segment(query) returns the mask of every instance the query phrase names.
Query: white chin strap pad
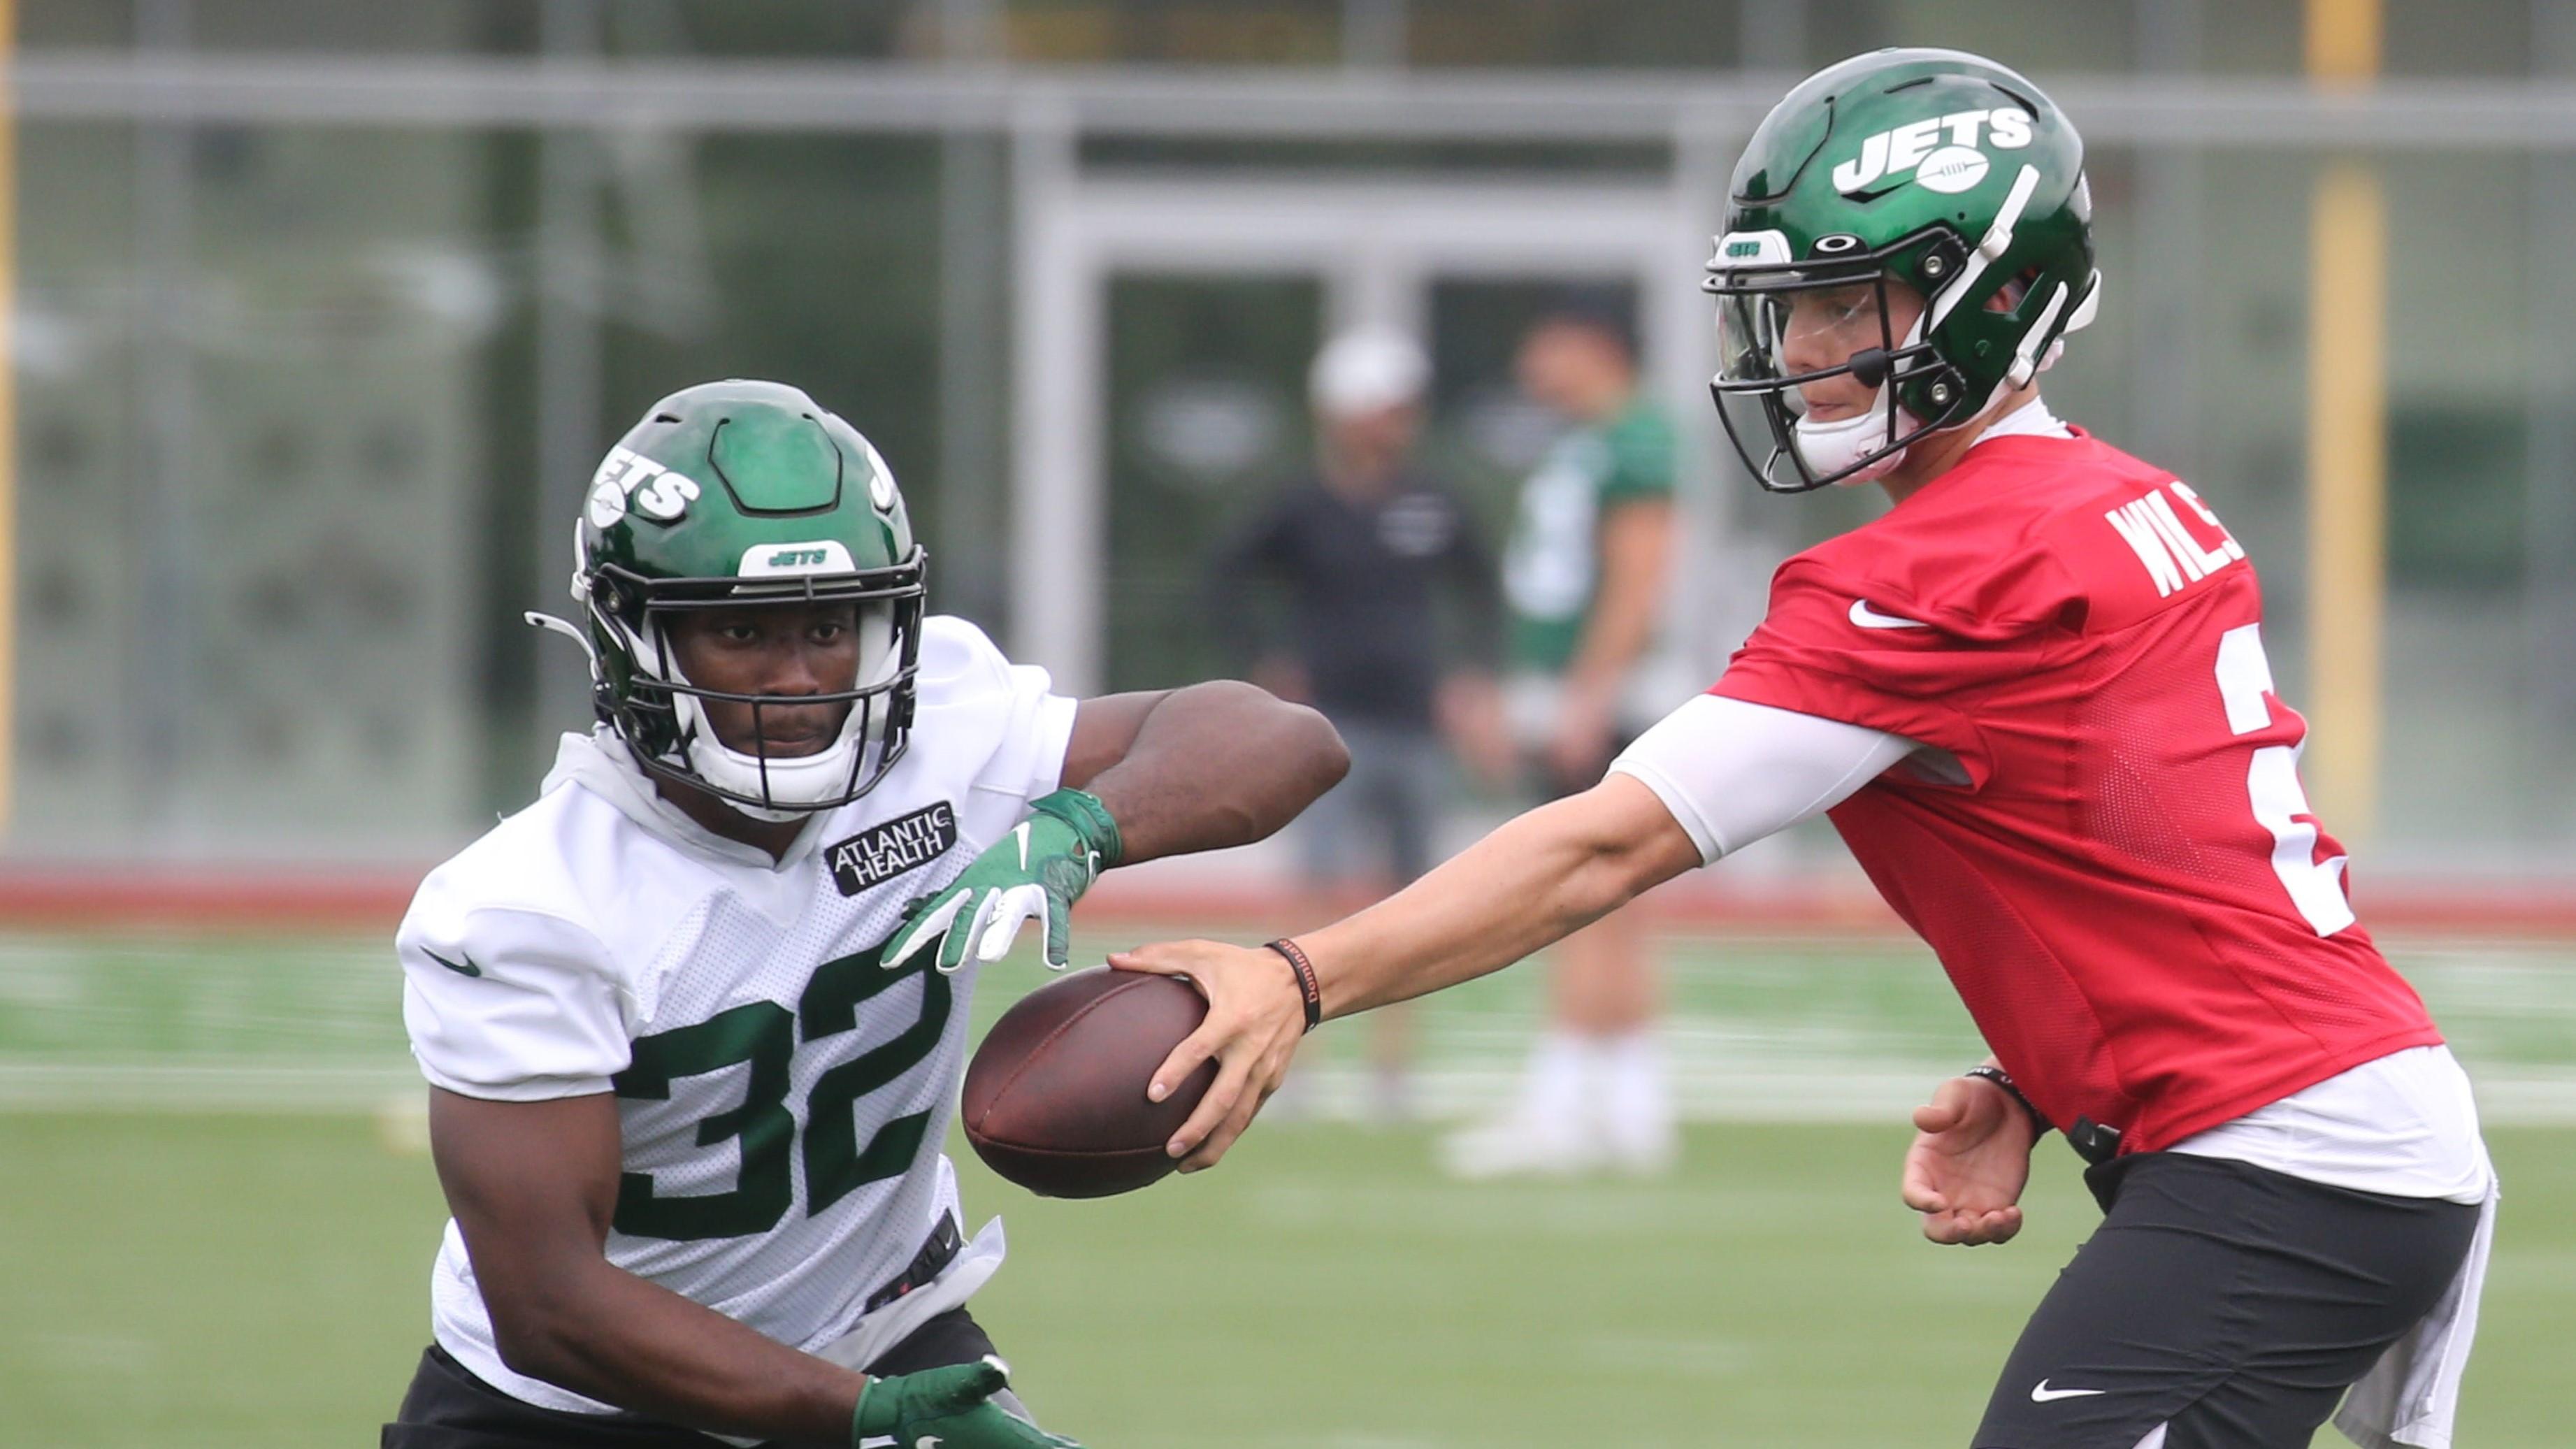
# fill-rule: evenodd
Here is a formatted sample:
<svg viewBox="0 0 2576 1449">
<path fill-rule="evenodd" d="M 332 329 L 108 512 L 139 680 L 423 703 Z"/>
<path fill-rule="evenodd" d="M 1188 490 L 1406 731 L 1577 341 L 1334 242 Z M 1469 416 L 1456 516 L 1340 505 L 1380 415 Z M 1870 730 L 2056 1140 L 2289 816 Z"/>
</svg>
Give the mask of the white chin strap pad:
<svg viewBox="0 0 2576 1449">
<path fill-rule="evenodd" d="M 849 788 L 856 754 L 866 746 L 859 732 L 861 709 L 855 705 L 839 736 L 827 749 L 811 755 L 767 760 L 765 770 L 761 758 L 723 746 L 696 696 L 684 693 L 675 696 L 690 766 L 708 783 L 739 796 L 768 799 L 785 807 L 811 806 L 837 797 Z M 730 807 L 760 819 L 783 822 L 811 812 L 804 808 L 769 808 L 728 801 Z"/>
<path fill-rule="evenodd" d="M 1796 426 L 1795 444 L 1808 469 L 1820 476 L 1842 471 L 1887 442 L 1890 401 L 1883 390 L 1878 404 L 1862 415 L 1832 423 L 1816 423 L 1802 418 Z M 1900 465 L 1907 450 L 1900 448 L 1836 481 L 1843 484 L 1872 482 Z M 1920 426 L 1910 413 L 1897 409 L 1896 432 L 1900 436 Z"/>
</svg>

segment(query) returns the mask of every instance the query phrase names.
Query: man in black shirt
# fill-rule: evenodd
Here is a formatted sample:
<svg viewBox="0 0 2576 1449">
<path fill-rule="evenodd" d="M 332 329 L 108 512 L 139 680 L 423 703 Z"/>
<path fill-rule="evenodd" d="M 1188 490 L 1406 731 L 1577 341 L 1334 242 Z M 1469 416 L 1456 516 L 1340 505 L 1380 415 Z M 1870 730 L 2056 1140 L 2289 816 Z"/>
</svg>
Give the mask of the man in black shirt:
<svg viewBox="0 0 2576 1449">
<path fill-rule="evenodd" d="M 1317 434 L 1317 474 L 1283 489 L 1215 558 L 1211 584 L 1213 621 L 1274 693 L 1313 704 L 1334 722 L 1351 750 L 1351 773 L 1301 820 L 1309 885 L 1337 896 L 1333 910 L 1352 909 L 1356 892 L 1386 893 L 1426 872 L 1448 767 L 1441 723 L 1467 731 L 1496 717 L 1478 696 L 1489 697 L 1501 623 L 1494 563 L 1455 496 L 1410 463 L 1430 366 L 1412 340 L 1393 332 L 1357 331 L 1337 338 L 1317 356 L 1309 381 Z M 1381 1109 L 1402 1110 L 1405 1037 L 1400 1021 L 1372 1041 Z M 1509 770 L 1509 744 L 1471 732 L 1459 741 L 1484 773 Z M 1283 591 L 1287 602 L 1285 644 L 1268 631 L 1253 593 L 1265 581 Z"/>
</svg>

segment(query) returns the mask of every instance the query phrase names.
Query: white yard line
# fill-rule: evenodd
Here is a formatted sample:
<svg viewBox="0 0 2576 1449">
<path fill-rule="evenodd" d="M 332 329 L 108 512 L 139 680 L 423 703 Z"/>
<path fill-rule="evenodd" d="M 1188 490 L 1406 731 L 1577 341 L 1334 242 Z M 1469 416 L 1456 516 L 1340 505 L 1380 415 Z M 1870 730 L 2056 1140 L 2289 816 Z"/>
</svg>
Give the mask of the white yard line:
<svg viewBox="0 0 2576 1449">
<path fill-rule="evenodd" d="M 416 1069 L 403 1060 L 330 1066 L 232 1061 L 181 1063 L 162 1061 L 64 1063 L 0 1059 L 0 1113 L 100 1111 L 373 1114 L 424 1090 Z M 1674 1080 L 1678 1110 L 1686 1122 L 1897 1124 L 1956 1063 L 1892 1064 L 1882 1058 L 1863 1065 L 1811 1061 L 1742 1071 L 1677 1063 Z M 2471 1062 L 2484 1122 L 2500 1126 L 2576 1126 L 2576 1070 L 2485 1070 Z M 1269 1114 L 1275 1124 L 1297 1120 L 1368 1121 L 1376 1109 L 1373 1077 L 1361 1067 L 1329 1062 L 1302 1069 Z M 1512 1067 L 1498 1060 L 1490 1065 L 1445 1065 L 1419 1072 L 1412 1078 L 1412 1107 L 1424 1119 L 1454 1122 L 1505 1104 L 1517 1081 Z"/>
<path fill-rule="evenodd" d="M 422 1080 L 411 1064 L 397 1060 L 382 1066 L 309 1066 L 242 1063 L 178 1064 L 163 1062 L 61 1064 L 0 1060 L 0 1112 L 175 1112 L 374 1113 L 392 1096 L 423 1091 Z"/>
</svg>

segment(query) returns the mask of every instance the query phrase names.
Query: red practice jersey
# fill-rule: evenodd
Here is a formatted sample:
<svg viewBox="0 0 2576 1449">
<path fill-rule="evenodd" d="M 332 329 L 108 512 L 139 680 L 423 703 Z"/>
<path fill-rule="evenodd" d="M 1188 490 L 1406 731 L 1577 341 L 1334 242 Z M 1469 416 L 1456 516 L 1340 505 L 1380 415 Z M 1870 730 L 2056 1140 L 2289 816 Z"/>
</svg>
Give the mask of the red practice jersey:
<svg viewBox="0 0 2576 1449">
<path fill-rule="evenodd" d="M 2276 696 L 2260 633 L 2261 589 L 2243 550 L 2187 484 L 2084 435 L 1993 438 L 1878 520 L 1791 558 L 1775 574 L 1768 614 L 1711 692 L 1899 734 L 1954 755 L 1959 772 L 1900 765 L 1830 811 L 1832 821 L 1884 898 L 1935 950 L 1995 1055 L 2042 1112 L 2062 1128 L 2116 1128 L 2120 1151 L 2156 1150 L 2389 1052 L 2441 1041 L 2419 998 L 2378 952 L 2347 903 L 2344 853 L 2311 814 L 2295 769 L 2306 724 Z"/>
</svg>

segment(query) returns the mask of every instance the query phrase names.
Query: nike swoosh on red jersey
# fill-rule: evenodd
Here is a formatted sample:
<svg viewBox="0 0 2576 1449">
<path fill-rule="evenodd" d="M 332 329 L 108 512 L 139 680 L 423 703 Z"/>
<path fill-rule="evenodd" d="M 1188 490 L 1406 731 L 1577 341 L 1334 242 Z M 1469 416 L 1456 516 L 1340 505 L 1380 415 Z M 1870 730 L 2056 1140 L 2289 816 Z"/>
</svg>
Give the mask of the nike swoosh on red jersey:
<svg viewBox="0 0 2576 1449">
<path fill-rule="evenodd" d="M 1850 622 L 1858 627 L 1873 629 L 1929 628 L 1930 626 L 1919 621 L 1892 616 L 1875 610 L 1865 600 L 1854 599 L 1849 612 Z"/>
</svg>

